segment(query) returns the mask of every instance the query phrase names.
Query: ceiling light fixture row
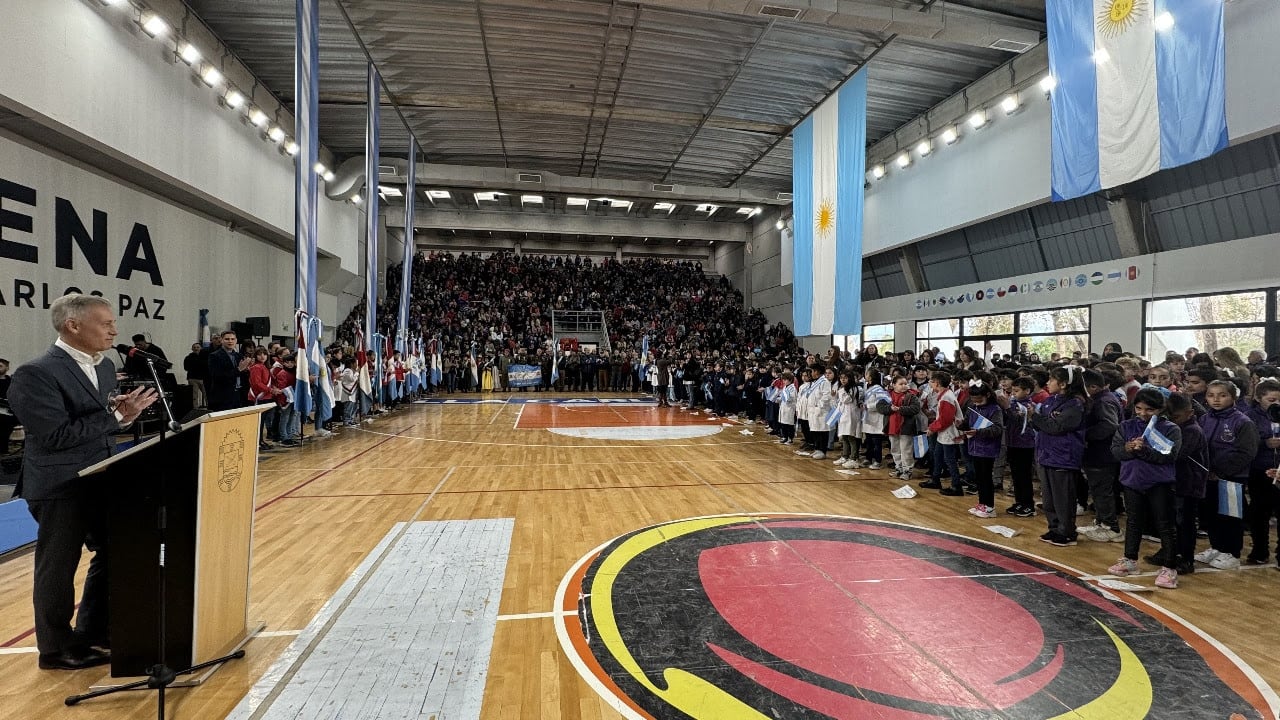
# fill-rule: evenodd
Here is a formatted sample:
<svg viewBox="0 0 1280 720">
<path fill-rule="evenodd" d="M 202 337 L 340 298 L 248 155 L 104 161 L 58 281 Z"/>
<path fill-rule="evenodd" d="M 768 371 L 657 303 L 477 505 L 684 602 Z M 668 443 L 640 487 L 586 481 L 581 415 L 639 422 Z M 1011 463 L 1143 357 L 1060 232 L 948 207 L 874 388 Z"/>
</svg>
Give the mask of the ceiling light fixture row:
<svg viewBox="0 0 1280 720">
<path fill-rule="evenodd" d="M 191 68 L 198 78 L 218 95 L 218 103 L 226 108 L 237 112 L 259 131 L 261 137 L 275 145 L 286 155 L 296 156 L 300 148 L 295 140 L 261 108 L 250 103 L 248 97 L 224 76 L 222 71 L 212 62 L 208 60 L 198 46 L 180 35 L 173 24 L 139 0 L 94 0 L 98 5 L 117 8 L 136 14 L 134 20 L 145 35 L 173 46 L 175 56 Z M 335 175 L 318 162 L 315 170 L 328 183 Z"/>
<path fill-rule="evenodd" d="M 912 148 L 902 150 L 892 158 L 892 163 L 900 171 L 906 170 L 912 165 L 916 158 L 923 159 L 931 155 L 942 146 L 951 146 L 961 139 L 963 132 L 974 132 L 985 129 L 992 124 L 995 108 L 982 107 L 965 117 L 945 126 L 937 135 L 923 138 Z M 1004 116 L 1011 116 L 1020 113 L 1024 108 L 1023 90 L 1014 90 L 1000 100 L 996 105 Z M 889 160 L 872 164 L 867 174 L 867 179 L 872 182 L 882 180 L 889 172 Z M 1056 79 L 1051 75 L 1045 75 L 1036 84 L 1047 98 L 1056 86 Z"/>
</svg>

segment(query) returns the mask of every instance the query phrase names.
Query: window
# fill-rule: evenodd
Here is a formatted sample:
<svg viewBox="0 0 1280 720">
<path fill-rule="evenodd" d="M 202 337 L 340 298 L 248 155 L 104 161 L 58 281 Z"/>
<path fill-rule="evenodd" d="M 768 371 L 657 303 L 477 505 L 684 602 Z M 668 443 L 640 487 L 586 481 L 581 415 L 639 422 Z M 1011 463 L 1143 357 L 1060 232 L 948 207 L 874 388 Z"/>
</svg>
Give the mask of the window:
<svg viewBox="0 0 1280 720">
<path fill-rule="evenodd" d="M 953 359 L 960 345 L 961 318 L 950 318 L 938 320 L 918 321 L 916 324 L 917 356 L 926 349 L 937 348 L 943 352 L 948 359 Z"/>
<path fill-rule="evenodd" d="M 893 323 L 864 326 L 862 330 L 863 345 L 875 344 L 880 355 L 894 352 L 894 345 L 895 327 Z"/>
<path fill-rule="evenodd" d="M 1013 336 L 1015 332 L 1015 314 L 993 315 L 967 317 L 963 319 L 963 345 L 969 346 L 981 356 L 985 351 L 987 343 L 991 343 L 991 353 L 992 357 L 1013 353 Z"/>
<path fill-rule="evenodd" d="M 1274 307 L 1269 311 L 1267 305 L 1268 293 L 1264 291 L 1207 295 L 1152 300 L 1146 302 L 1144 354 L 1153 359 L 1163 358 L 1170 350 L 1181 354 L 1193 347 L 1202 352 L 1210 353 L 1223 347 L 1233 347 L 1244 358 L 1250 351 L 1267 347 L 1268 313 L 1274 313 Z"/>
<path fill-rule="evenodd" d="M 1088 356 L 1089 350 L 1090 307 L 1079 307 L 1032 311 L 1018 313 L 1018 345 L 1026 344 L 1029 352 L 1038 356 L 1041 361 L 1047 361 L 1056 354 L 1063 358 L 1070 358 L 1077 352 Z"/>
<path fill-rule="evenodd" d="M 860 336 L 856 335 L 832 335 L 832 345 L 838 347 L 842 350 L 855 354 L 860 350 L 861 346 Z"/>
</svg>

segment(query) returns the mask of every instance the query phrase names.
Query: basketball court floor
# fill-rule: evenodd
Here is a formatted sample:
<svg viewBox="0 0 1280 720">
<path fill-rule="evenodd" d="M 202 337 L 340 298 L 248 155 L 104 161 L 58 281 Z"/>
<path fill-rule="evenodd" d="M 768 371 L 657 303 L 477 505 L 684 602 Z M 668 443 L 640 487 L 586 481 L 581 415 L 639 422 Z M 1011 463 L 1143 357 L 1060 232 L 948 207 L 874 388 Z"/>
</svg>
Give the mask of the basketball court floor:
<svg viewBox="0 0 1280 720">
<path fill-rule="evenodd" d="M 1280 677 L 1280 635 L 1275 622 L 1280 576 L 1273 566 L 1183 576 L 1178 590 L 1152 590 L 1152 566 L 1133 592 L 1100 587 L 1122 546 L 1096 543 L 1058 549 L 1039 542 L 1043 518 L 981 520 L 965 512 L 973 501 L 928 493 L 902 500 L 885 471 L 840 471 L 775 444 L 762 427 L 665 408 L 632 396 L 518 394 L 446 397 L 447 402 L 420 403 L 294 452 L 268 453 L 261 460 L 252 564 L 251 614 L 268 628 L 247 646 L 247 657 L 222 668 L 203 686 L 170 691 L 169 718 L 210 718 L 808 718 L 1067 718 L 1081 720 L 1275 718 Z M 154 696 L 135 692 L 63 707 L 63 699 L 103 679 L 103 669 L 64 673 L 36 670 L 30 598 L 32 563 L 29 553 L 0 564 L 0 705 L 4 718 L 130 718 L 154 716 Z"/>
</svg>

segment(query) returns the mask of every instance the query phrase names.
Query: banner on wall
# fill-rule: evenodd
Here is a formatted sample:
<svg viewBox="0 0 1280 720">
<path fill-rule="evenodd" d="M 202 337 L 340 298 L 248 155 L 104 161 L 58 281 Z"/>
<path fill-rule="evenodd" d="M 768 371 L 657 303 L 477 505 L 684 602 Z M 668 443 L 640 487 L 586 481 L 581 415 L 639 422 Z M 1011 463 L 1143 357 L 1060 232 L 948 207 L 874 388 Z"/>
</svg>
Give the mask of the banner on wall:
<svg viewBox="0 0 1280 720">
<path fill-rule="evenodd" d="M 1106 265 L 1049 272 L 1006 279 L 969 287 L 951 288 L 946 290 L 918 295 L 913 300 L 915 310 L 939 317 L 954 315 L 961 311 L 959 306 L 972 307 L 972 315 L 1023 309 L 1040 305 L 1048 307 L 1124 299 L 1131 296 L 1145 295 L 1150 291 L 1150 258 L 1133 258 Z"/>
<path fill-rule="evenodd" d="M 540 367 L 533 365 L 510 365 L 508 369 L 508 383 L 510 387 L 532 387 L 541 385 L 542 379 L 542 372 Z"/>
</svg>

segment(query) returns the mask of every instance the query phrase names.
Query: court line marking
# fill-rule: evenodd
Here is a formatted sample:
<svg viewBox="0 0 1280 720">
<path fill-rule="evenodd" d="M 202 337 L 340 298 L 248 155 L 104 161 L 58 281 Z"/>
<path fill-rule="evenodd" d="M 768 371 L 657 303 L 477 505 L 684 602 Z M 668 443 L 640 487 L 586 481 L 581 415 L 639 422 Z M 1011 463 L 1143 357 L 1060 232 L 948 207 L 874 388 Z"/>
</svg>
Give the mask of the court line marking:
<svg viewBox="0 0 1280 720">
<path fill-rule="evenodd" d="M 529 405 L 527 404 L 522 404 L 519 409 L 517 415 L 513 424 L 513 429 L 519 429 L 519 424 L 521 420 L 524 409 Z"/>
<path fill-rule="evenodd" d="M 380 567 L 396 544 L 402 540 L 411 525 L 455 472 L 452 466 L 432 492 L 404 522 L 396 523 L 374 550 L 322 608 L 308 626 L 319 624 L 318 628 L 305 643 L 301 633 L 245 696 L 251 698 L 249 710 L 251 719 L 259 718 L 279 697 L 284 688 L 315 650 L 350 604 Z M 346 594 L 338 599 L 345 588 Z"/>
<path fill-rule="evenodd" d="M 498 408 L 494 415 L 490 419 L 486 425 L 492 425 L 501 414 L 505 410 L 509 403 L 511 397 L 508 397 Z"/>
<path fill-rule="evenodd" d="M 523 443 L 510 443 L 433 438 L 385 433 L 359 428 L 355 429 L 371 434 L 427 442 L 504 447 L 554 448 L 561 449 L 613 449 L 636 448 L 652 449 L 656 446 L 650 444 L 638 444 L 578 445 Z M 701 443 L 669 444 L 662 446 L 667 448 L 680 447 L 697 447 L 706 448 L 722 446 L 757 445 L 774 443 L 773 439 L 752 441 L 711 442 Z M 720 437 L 717 435 L 709 436 L 709 438 Z"/>
<path fill-rule="evenodd" d="M 413 424 L 395 434 L 388 434 L 385 439 L 347 458 L 335 466 L 316 475 L 282 494 L 277 496 L 254 508 L 255 513 L 268 507 L 292 493 L 333 472 L 343 467 L 352 461 L 377 448 L 388 442 L 395 437 L 399 437 L 401 433 L 406 432 L 417 425 Z"/>
<path fill-rule="evenodd" d="M 499 615 L 497 619 L 500 621 L 553 618 L 577 616 L 577 611 L 556 610 L 546 612 L 539 612 Z"/>
<path fill-rule="evenodd" d="M 6 647 L 0 648 L 0 655 L 34 654 L 39 652 L 38 648 L 34 646 L 25 646 L 21 647 Z"/>
<path fill-rule="evenodd" d="M 302 631 L 300 628 L 295 630 L 273 630 L 275 631 L 266 630 L 259 632 L 253 637 L 262 638 L 287 637 L 294 637 L 300 635 Z"/>
</svg>

